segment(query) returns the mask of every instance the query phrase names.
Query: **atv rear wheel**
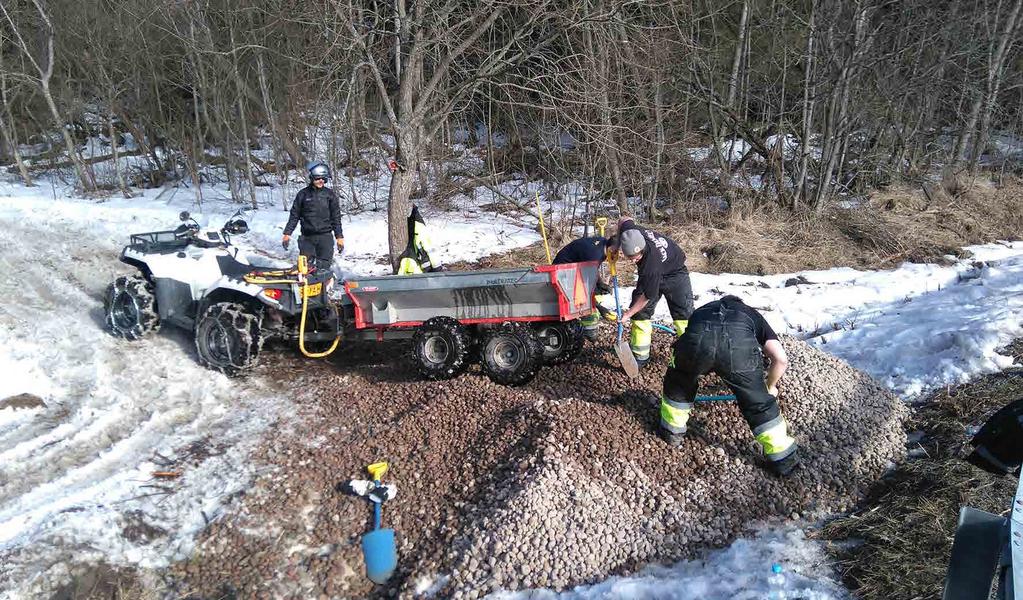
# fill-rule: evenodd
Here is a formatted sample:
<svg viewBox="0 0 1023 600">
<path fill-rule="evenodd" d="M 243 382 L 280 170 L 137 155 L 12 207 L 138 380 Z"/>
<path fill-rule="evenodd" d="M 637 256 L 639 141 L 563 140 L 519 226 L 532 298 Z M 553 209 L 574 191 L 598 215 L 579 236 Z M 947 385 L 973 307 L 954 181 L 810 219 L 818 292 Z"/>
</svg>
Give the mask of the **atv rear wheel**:
<svg viewBox="0 0 1023 600">
<path fill-rule="evenodd" d="M 557 365 L 572 361 L 581 351 L 584 344 L 584 336 L 582 327 L 578 320 L 561 322 L 542 322 L 535 325 L 536 333 L 543 347 L 543 363 L 549 365 Z"/>
<path fill-rule="evenodd" d="M 210 305 L 202 314 L 195 329 L 195 342 L 200 364 L 230 376 L 238 375 L 253 368 L 256 364 L 262 344 L 261 325 L 261 314 L 254 312 L 245 305 L 238 303 L 223 302 Z"/>
<path fill-rule="evenodd" d="M 492 381 L 499 384 L 515 386 L 527 383 L 534 378 L 542 364 L 543 358 L 543 347 L 530 325 L 522 323 L 507 323 L 498 328 L 487 332 L 480 343 L 481 365 L 483 370 Z"/>
<path fill-rule="evenodd" d="M 105 319 L 107 326 L 113 334 L 131 340 L 136 340 L 159 329 L 160 324 L 152 285 L 143 277 L 139 275 L 120 276 L 108 286 L 104 297 Z"/>
<path fill-rule="evenodd" d="M 412 342 L 412 350 L 417 369 L 426 378 L 432 380 L 450 379 L 462 373 L 469 364 L 468 357 L 471 345 L 466 328 L 453 318 L 440 316 L 429 319 L 416 330 Z"/>
</svg>

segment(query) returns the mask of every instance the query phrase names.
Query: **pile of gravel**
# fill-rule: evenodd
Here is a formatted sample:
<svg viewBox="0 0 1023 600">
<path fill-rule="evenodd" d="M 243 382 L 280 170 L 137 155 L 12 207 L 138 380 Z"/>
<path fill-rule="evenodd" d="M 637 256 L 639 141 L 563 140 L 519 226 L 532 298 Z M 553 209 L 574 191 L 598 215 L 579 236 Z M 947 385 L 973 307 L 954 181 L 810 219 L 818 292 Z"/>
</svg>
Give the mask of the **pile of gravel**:
<svg viewBox="0 0 1023 600">
<path fill-rule="evenodd" d="M 433 585 L 443 596 L 474 597 L 495 589 L 564 588 L 632 571 L 648 562 L 677 560 L 729 542 L 758 520 L 843 511 L 904 452 L 906 406 L 868 376 L 800 341 L 784 340 L 791 366 L 780 387 L 780 405 L 801 448 L 803 467 L 790 478 L 778 479 L 759 466 L 758 446 L 734 403 L 698 404 L 690 423 L 690 433 L 681 448 L 671 448 L 656 437 L 660 383 L 666 363 L 666 345 L 655 349 L 654 361 L 636 381 L 624 377 L 606 346 L 588 348 L 574 364 L 544 369 L 534 382 L 520 389 L 497 386 L 475 371 L 450 382 L 420 382 L 408 366 L 394 359 L 396 348 L 351 349 L 339 354 L 333 365 L 285 359 L 275 369 L 307 369 L 312 393 L 295 398 L 308 412 L 300 431 L 280 432 L 257 458 L 271 465 L 230 518 L 211 525 L 193 560 L 174 569 L 182 593 L 304 596 L 411 595 Z M 339 483 L 364 475 L 365 465 L 382 459 L 392 463 L 387 479 L 399 485 L 399 496 L 384 506 L 384 522 L 399 533 L 399 571 L 388 586 L 374 587 L 364 578 L 359 539 L 370 523 L 370 504 L 339 491 Z"/>
</svg>

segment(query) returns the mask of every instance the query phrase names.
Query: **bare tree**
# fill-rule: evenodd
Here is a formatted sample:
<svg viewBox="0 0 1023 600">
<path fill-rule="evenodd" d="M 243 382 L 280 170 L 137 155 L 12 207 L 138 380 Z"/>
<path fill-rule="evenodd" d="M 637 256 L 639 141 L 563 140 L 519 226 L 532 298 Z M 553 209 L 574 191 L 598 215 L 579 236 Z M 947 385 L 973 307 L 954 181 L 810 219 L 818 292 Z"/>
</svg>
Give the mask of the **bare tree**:
<svg viewBox="0 0 1023 600">
<path fill-rule="evenodd" d="M 65 121 L 55 101 L 51 84 L 54 72 L 55 56 L 55 33 L 52 22 L 40 0 L 31 0 L 43 25 L 42 29 L 45 36 L 45 48 L 44 55 L 37 58 L 35 53 L 21 33 L 19 26 L 5 4 L 0 4 L 0 10 L 10 27 L 15 44 L 35 70 L 36 74 L 35 79 L 48 107 L 56 127 L 61 131 L 68 156 L 74 166 L 79 181 L 85 190 L 95 190 L 95 182 L 90 171 L 84 163 L 71 137 Z"/>
</svg>

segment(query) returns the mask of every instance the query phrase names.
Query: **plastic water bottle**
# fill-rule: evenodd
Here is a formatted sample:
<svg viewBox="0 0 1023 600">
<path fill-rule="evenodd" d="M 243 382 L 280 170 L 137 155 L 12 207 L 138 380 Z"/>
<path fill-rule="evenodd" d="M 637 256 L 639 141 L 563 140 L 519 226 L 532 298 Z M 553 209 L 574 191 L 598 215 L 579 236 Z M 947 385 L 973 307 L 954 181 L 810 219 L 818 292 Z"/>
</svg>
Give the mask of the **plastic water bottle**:
<svg viewBox="0 0 1023 600">
<path fill-rule="evenodd" d="M 767 598 L 770 600 L 788 600 L 788 595 L 785 590 L 786 586 L 786 577 L 780 564 L 774 563 L 771 568 L 772 573 L 768 578 L 768 593 Z"/>
</svg>

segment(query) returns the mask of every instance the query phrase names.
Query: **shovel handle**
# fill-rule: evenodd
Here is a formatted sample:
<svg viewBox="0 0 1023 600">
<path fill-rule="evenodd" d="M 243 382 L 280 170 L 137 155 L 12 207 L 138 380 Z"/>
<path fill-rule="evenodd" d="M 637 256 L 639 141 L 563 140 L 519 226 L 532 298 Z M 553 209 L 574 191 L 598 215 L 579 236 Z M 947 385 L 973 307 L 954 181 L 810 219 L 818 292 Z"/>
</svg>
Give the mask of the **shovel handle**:
<svg viewBox="0 0 1023 600">
<path fill-rule="evenodd" d="M 380 529 L 381 525 L 382 515 L 382 502 L 373 502 L 374 507 L 374 511 L 373 520 L 374 520 L 373 529 L 376 530 Z M 375 479 L 374 483 L 379 486 L 381 481 Z"/>
</svg>

